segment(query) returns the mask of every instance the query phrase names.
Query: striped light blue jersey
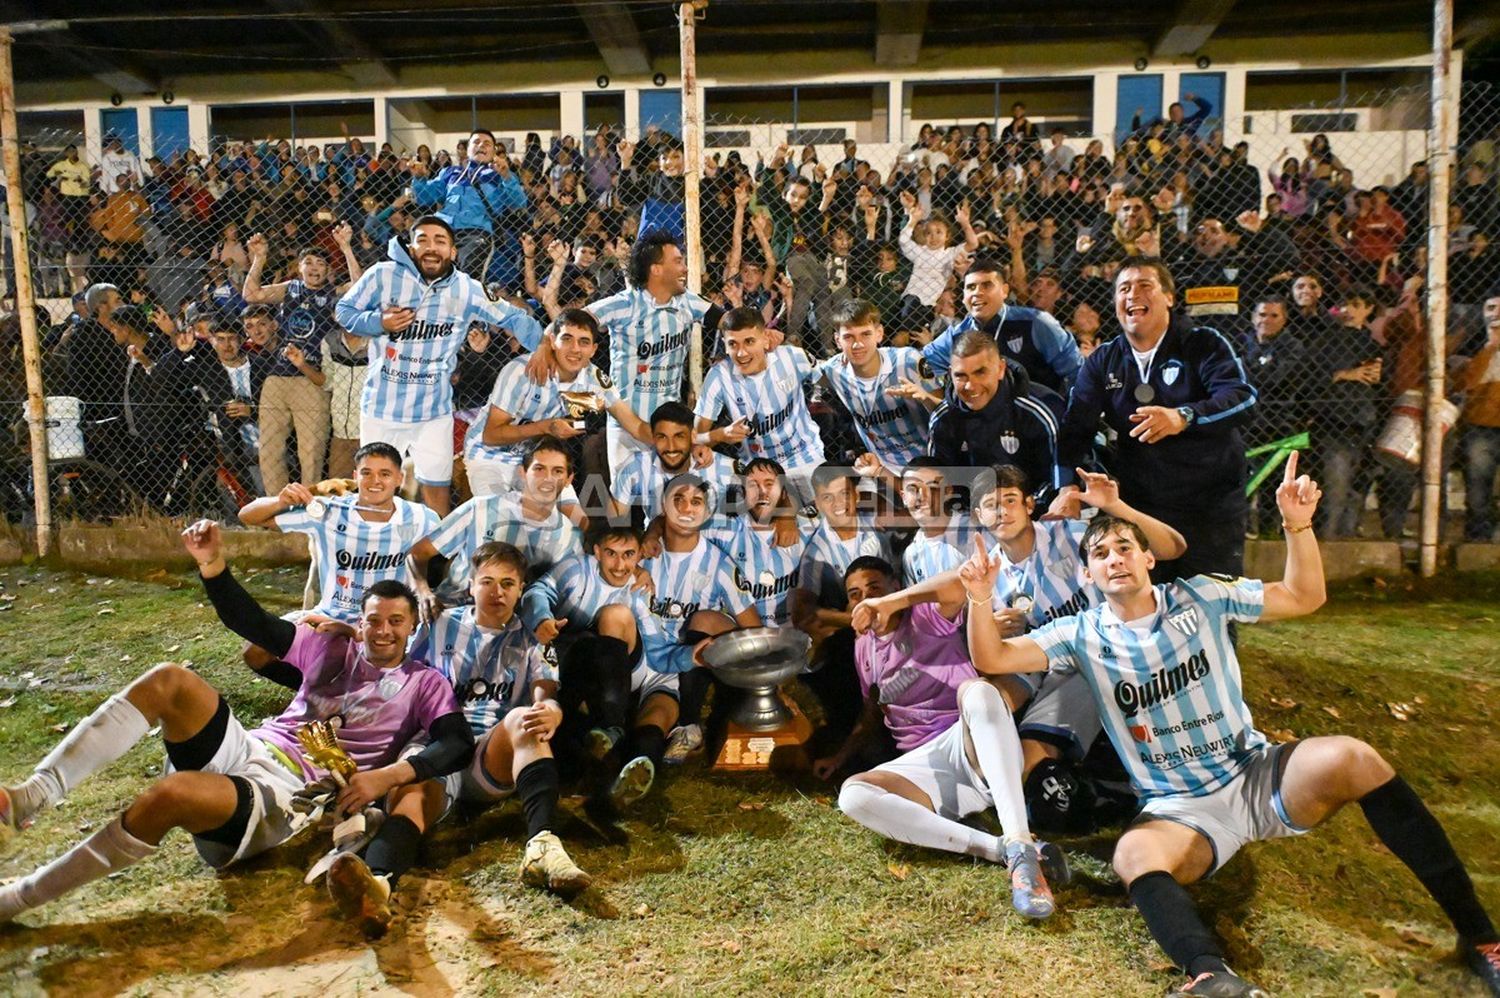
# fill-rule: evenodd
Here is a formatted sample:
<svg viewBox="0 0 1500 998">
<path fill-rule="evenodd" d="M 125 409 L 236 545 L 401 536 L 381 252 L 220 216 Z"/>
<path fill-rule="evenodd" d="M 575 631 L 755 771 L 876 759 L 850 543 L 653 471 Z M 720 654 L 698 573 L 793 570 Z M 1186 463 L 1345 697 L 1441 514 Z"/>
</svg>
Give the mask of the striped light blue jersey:
<svg viewBox="0 0 1500 998">
<path fill-rule="evenodd" d="M 1046 653 L 1051 670 L 1082 673 L 1089 684 L 1105 729 L 1140 795 L 1149 798 L 1186 794 L 1200 797 L 1232 781 L 1266 740 L 1254 725 L 1243 695 L 1239 664 L 1228 634 L 1229 621 L 1257 622 L 1265 606 L 1262 582 L 1240 578 L 1228 582 L 1202 575 L 1155 587 L 1156 614 L 1129 624 L 1120 621 L 1107 604 L 1051 622 L 1028 635 Z"/>
<path fill-rule="evenodd" d="M 508 362 L 496 378 L 486 410 L 473 423 L 465 436 L 464 453 L 466 460 L 490 461 L 520 467 L 527 444 L 493 445 L 484 443 L 482 437 L 490 409 L 502 411 L 510 416 L 512 424 L 521 425 L 570 416 L 560 393 L 564 391 L 589 392 L 602 397 L 605 407 L 617 404 L 619 399 L 610 377 L 591 364 L 582 369 L 575 378 L 564 382 L 554 376 L 541 386 L 532 382 L 525 371 L 530 354 Z"/>
<path fill-rule="evenodd" d="M 937 393 L 941 393 L 940 381 L 932 376 L 918 350 L 906 347 L 882 347 L 878 350 L 881 360 L 879 373 L 872 379 L 860 378 L 842 354 L 825 359 L 818 368 L 836 395 L 853 416 L 856 431 L 866 450 L 874 454 L 886 467 L 899 473 L 912 458 L 926 452 L 930 411 L 919 401 L 887 395 L 887 390 L 909 380 Z"/>
<path fill-rule="evenodd" d="M 438 526 L 438 517 L 429 507 L 399 498 L 394 499 L 395 512 L 387 522 L 366 521 L 355 507 L 357 495 L 319 499 L 325 511 L 321 518 L 310 516 L 305 508 L 296 508 L 277 515 L 274 522 L 281 531 L 307 534 L 318 565 L 321 598 L 312 611 L 351 623 L 359 620 L 363 593 L 376 582 L 393 579 L 410 584 L 407 556 L 414 545 Z"/>
<path fill-rule="evenodd" d="M 1086 610 L 1099 602 L 1100 594 L 1088 577 L 1085 564 L 1077 549 L 1090 521 L 1079 519 L 1033 521 L 1035 544 L 1032 554 L 1016 563 L 1011 562 L 997 542 L 989 553 L 1000 560 L 1000 567 L 994 593 L 994 605 L 997 609 L 1009 607 L 1026 611 L 1028 628 L 1036 628 L 1050 621 Z"/>
<path fill-rule="evenodd" d="M 690 464 L 684 471 L 670 472 L 662 466 L 660 459 L 654 450 L 633 451 L 615 475 L 612 491 L 614 498 L 623 505 L 643 507 L 648 522 L 662 512 L 662 492 L 668 482 L 679 475 L 688 474 L 701 478 L 709 487 L 708 505 L 711 515 L 723 515 L 725 508 L 725 497 L 730 487 L 738 482 L 733 460 L 713 451 L 713 462 L 706 467 L 699 468 Z"/>
<path fill-rule="evenodd" d="M 767 456 L 788 469 L 819 465 L 824 461 L 824 448 L 817 423 L 811 418 L 802 384 L 817 375 L 804 349 L 783 345 L 766 353 L 767 369 L 755 375 L 743 375 L 727 357 L 714 365 L 706 375 L 694 415 L 711 420 L 717 419 L 721 411 L 727 411 L 731 421 L 744 417 L 751 431 L 739 447 L 744 461 Z"/>
<path fill-rule="evenodd" d="M 687 552 L 671 552 L 664 550 L 657 557 L 641 562 L 652 576 L 655 593 L 649 602 L 650 611 L 673 641 L 677 640 L 686 620 L 699 610 L 719 610 L 733 617 L 753 605 L 753 599 L 737 585 L 732 567 L 722 550 L 700 536 L 696 548 Z"/>
<path fill-rule="evenodd" d="M 784 625 L 790 622 L 790 594 L 799 584 L 801 562 L 808 540 L 816 526 L 815 522 L 799 516 L 797 520 L 798 538 L 792 545 L 783 547 L 774 545 L 774 531 L 755 530 L 751 516 L 742 515 L 726 525 L 721 523 L 703 529 L 703 535 L 722 549 L 729 559 L 736 587 L 751 597 L 765 625 Z"/>
<path fill-rule="evenodd" d="M 639 417 L 649 421 L 651 413 L 662 403 L 679 399 L 689 353 L 689 342 L 693 325 L 702 321 L 713 303 L 689 291 L 660 305 L 645 289 L 628 289 L 586 306 L 608 333 L 610 373 L 621 395 Z"/>
<path fill-rule="evenodd" d="M 843 611 L 849 607 L 843 579 L 848 567 L 857 557 L 877 556 L 896 568 L 896 562 L 888 536 L 867 517 L 861 516 L 853 537 L 846 540 L 838 535 L 825 519 L 820 518 L 816 527 L 808 539 L 801 561 L 799 587 L 817 595 L 819 607 Z"/>
<path fill-rule="evenodd" d="M 446 609 L 429 627 L 425 646 L 414 647 L 412 658 L 423 658 L 447 678 L 476 738 L 496 726 L 511 709 L 532 705 L 534 684 L 541 681 L 557 682 L 557 671 L 547 655 L 547 649 L 533 638 L 515 615 L 499 630 L 479 626 L 474 605 Z"/>
<path fill-rule="evenodd" d="M 663 673 L 681 672 L 693 667 L 692 648 L 679 645 L 650 611 L 646 594 L 632 587 L 633 580 L 617 587 L 606 582 L 594 557 L 577 555 L 558 563 L 526 590 L 522 599 L 520 615 L 529 630 L 533 631 L 546 619 L 567 619 L 570 631 L 590 628 L 603 607 L 613 604 L 629 607 L 635 619 L 645 662 L 650 668 Z"/>
<path fill-rule="evenodd" d="M 535 578 L 569 555 L 582 553 L 581 539 L 575 526 L 555 509 L 545 520 L 535 521 L 526 516 L 518 495 L 491 495 L 471 498 L 454 510 L 427 536 L 435 548 L 450 561 L 448 576 L 438 593 L 444 601 L 463 602 L 467 600 L 471 557 L 478 546 L 491 541 L 507 542 L 521 550 L 528 560 L 528 578 Z"/>
<path fill-rule="evenodd" d="M 369 364 L 361 402 L 361 412 L 370 417 L 409 424 L 451 415 L 453 411 L 452 375 L 470 325 L 477 322 L 506 328 L 528 351 L 537 347 L 542 329 L 531 315 L 503 301 L 490 301 L 481 283 L 456 268 L 434 283 L 425 280 L 405 247 L 393 237 L 389 249 L 390 258 L 367 269 L 338 302 L 335 312 L 338 323 L 352 334 L 369 338 Z M 381 325 L 382 309 L 390 305 L 414 309 L 417 317 L 406 330 L 388 333 Z"/>
<path fill-rule="evenodd" d="M 965 515 L 956 513 L 951 516 L 949 524 L 944 533 L 936 537 L 930 537 L 919 529 L 905 550 L 902 559 L 906 586 L 914 585 L 934 576 L 959 567 L 972 553 L 973 536 L 978 529 Z"/>
</svg>

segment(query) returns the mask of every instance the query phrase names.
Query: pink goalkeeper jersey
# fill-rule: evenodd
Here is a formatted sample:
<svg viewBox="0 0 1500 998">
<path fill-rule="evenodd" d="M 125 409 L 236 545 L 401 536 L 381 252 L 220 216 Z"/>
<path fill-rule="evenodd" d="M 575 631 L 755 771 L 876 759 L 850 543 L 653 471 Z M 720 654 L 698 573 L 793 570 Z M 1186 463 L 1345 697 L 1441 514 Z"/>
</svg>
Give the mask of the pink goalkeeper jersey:
<svg viewBox="0 0 1500 998">
<path fill-rule="evenodd" d="M 864 692 L 876 686 L 886 724 L 900 750 L 905 752 L 920 746 L 958 722 L 957 692 L 961 683 L 978 675 L 970 659 L 966 639 L 966 613 L 961 611 L 956 620 L 945 619 L 935 603 L 912 606 L 896 629 L 882 637 L 869 632 L 857 636 L 854 659 Z"/>
<path fill-rule="evenodd" d="M 303 757 L 296 730 L 309 721 L 339 718 L 338 741 L 362 771 L 394 763 L 400 750 L 416 735 L 426 733 L 435 719 L 458 709 L 452 686 L 437 670 L 408 658 L 395 668 L 382 670 L 369 663 L 360 652 L 358 643 L 349 637 L 322 635 L 308 625 L 298 624 L 292 646 L 283 658 L 303 674 L 303 682 L 292 702 L 279 716 L 266 720 L 250 734 L 300 766 L 309 781 L 324 775 Z"/>
</svg>

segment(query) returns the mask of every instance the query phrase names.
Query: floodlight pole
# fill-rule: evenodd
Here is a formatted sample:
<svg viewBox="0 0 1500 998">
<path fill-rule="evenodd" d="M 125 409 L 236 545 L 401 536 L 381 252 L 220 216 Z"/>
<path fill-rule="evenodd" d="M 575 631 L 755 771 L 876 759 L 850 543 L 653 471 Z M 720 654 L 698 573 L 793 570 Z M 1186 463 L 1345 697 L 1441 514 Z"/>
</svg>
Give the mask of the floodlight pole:
<svg viewBox="0 0 1500 998">
<path fill-rule="evenodd" d="M 702 124 L 699 108 L 696 62 L 696 19 L 699 12 L 707 7 L 709 0 L 685 0 L 678 4 L 677 11 L 679 17 L 682 108 L 681 117 L 684 152 L 684 231 L 688 289 L 701 294 L 703 273 L 700 204 L 700 179 L 702 168 Z M 689 374 L 692 390 L 695 396 L 701 391 L 703 359 L 702 326 L 696 325 L 690 341 Z"/>
<path fill-rule="evenodd" d="M 13 34 L 10 26 L 0 26 L 0 141 L 2 145 L 15 280 L 14 293 L 20 328 L 27 393 L 27 418 L 30 434 L 36 541 L 39 556 L 46 558 L 52 547 L 52 533 L 45 396 L 41 371 L 41 356 L 36 319 L 24 194 L 20 164 L 19 135 L 16 111 L 12 59 Z"/>
<path fill-rule="evenodd" d="M 1430 186 L 1428 205 L 1428 236 L 1426 380 L 1421 471 L 1419 572 L 1423 578 L 1436 575 L 1441 526 L 1443 482 L 1442 455 L 1444 430 L 1437 411 L 1445 399 L 1446 344 L 1448 320 L 1448 207 L 1450 195 L 1449 169 L 1452 152 L 1450 147 L 1453 106 L 1451 73 L 1452 45 L 1452 0 L 1435 0 L 1433 10 L 1433 56 L 1428 151 Z"/>
</svg>

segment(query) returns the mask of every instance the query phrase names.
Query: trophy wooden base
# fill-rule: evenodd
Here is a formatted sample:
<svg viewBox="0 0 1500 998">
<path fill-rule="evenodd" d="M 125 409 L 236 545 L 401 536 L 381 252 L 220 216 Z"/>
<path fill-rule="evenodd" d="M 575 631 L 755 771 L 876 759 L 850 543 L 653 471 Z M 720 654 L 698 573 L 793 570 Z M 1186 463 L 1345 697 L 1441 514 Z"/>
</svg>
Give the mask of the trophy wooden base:
<svg viewBox="0 0 1500 998">
<path fill-rule="evenodd" d="M 810 763 L 805 746 L 813 731 L 812 724 L 794 701 L 782 694 L 777 694 L 791 713 L 792 719 L 781 727 L 767 731 L 750 731 L 733 722 L 728 723 L 726 736 L 712 766 L 714 770 L 729 772 L 773 771 L 796 771 L 809 769 Z"/>
</svg>

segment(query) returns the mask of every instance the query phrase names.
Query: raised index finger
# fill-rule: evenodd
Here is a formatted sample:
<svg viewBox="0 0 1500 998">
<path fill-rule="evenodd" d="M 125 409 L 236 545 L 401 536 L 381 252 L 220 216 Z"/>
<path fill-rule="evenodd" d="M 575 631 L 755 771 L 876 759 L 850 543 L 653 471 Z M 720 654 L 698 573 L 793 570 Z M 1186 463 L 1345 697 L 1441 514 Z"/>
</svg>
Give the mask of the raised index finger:
<svg viewBox="0 0 1500 998">
<path fill-rule="evenodd" d="M 1294 449 L 1288 457 L 1286 464 L 1283 482 L 1287 485 L 1293 484 L 1297 477 L 1297 468 L 1299 452 Z"/>
</svg>

